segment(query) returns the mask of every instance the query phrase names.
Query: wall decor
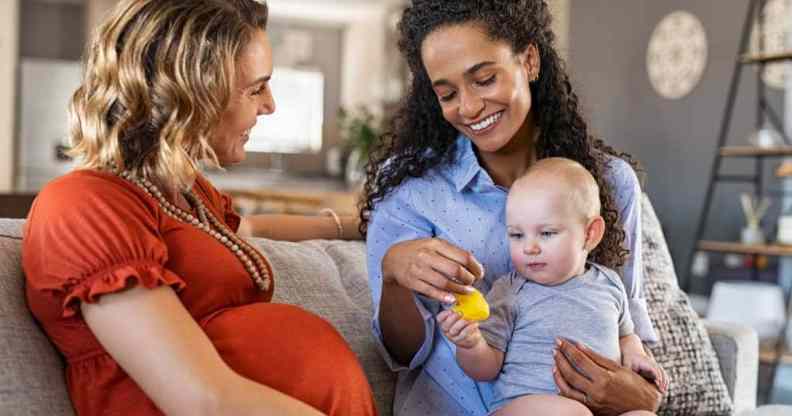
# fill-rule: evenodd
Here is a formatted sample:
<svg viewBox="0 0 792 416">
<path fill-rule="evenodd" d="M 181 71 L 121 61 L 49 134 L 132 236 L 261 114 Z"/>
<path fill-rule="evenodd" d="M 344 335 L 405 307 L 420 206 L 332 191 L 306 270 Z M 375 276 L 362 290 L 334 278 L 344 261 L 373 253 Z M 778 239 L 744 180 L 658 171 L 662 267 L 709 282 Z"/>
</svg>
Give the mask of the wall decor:
<svg viewBox="0 0 792 416">
<path fill-rule="evenodd" d="M 700 81 L 707 63 L 708 48 L 706 32 L 701 22 L 695 15 L 686 11 L 676 11 L 667 15 L 658 23 L 651 36 L 647 51 L 647 69 L 650 81 L 655 91 L 662 97 L 669 99 L 681 99 L 690 93 Z"/>
<path fill-rule="evenodd" d="M 787 40 L 792 30 L 792 19 L 791 0 L 768 0 L 763 9 L 762 35 L 760 38 L 758 25 L 754 25 L 750 45 L 751 53 L 757 53 L 772 54 L 786 52 L 790 49 Z M 781 90 L 785 89 L 785 74 L 789 66 L 789 62 L 778 62 L 765 65 L 762 78 L 766 85 L 772 88 Z"/>
</svg>

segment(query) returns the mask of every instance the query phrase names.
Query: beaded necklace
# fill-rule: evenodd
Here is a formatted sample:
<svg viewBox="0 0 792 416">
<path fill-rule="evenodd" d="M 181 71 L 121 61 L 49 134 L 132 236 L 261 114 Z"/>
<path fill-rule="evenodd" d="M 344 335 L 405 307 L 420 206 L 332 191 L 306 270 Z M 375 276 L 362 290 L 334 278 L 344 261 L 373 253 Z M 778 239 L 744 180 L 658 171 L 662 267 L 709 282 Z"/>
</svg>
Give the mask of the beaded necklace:
<svg viewBox="0 0 792 416">
<path fill-rule="evenodd" d="M 197 218 L 191 213 L 184 210 L 167 200 L 159 189 L 146 178 L 141 178 L 128 171 L 121 171 L 118 175 L 134 184 L 157 201 L 164 212 L 171 217 L 181 222 L 195 226 L 217 240 L 231 251 L 241 262 L 258 288 L 263 291 L 269 291 L 271 284 L 271 277 L 265 261 L 260 253 L 246 242 L 219 220 L 215 216 L 191 190 L 183 193 L 188 202 L 196 208 L 198 216 Z"/>
</svg>

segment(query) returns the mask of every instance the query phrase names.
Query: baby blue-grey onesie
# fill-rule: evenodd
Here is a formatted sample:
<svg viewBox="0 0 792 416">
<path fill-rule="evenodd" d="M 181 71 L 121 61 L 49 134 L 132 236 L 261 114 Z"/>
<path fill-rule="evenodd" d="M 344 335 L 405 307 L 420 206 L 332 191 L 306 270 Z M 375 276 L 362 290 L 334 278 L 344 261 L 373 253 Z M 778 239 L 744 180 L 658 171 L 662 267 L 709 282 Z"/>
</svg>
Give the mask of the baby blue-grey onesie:
<svg viewBox="0 0 792 416">
<path fill-rule="evenodd" d="M 501 277 L 494 284 L 487 296 L 491 309 L 491 317 L 480 324 L 481 331 L 489 345 L 505 353 L 501 372 L 493 382 L 494 396 L 488 406 L 491 413 L 516 397 L 531 394 L 557 394 L 558 390 L 552 375 L 554 342 L 560 337 L 583 343 L 593 350 L 616 361 L 620 361 L 619 338 L 633 333 L 633 324 L 629 313 L 628 300 L 622 281 L 614 271 L 603 266 L 589 262 L 587 271 L 561 284 L 554 286 L 545 286 L 531 281 L 514 272 Z"/>
</svg>

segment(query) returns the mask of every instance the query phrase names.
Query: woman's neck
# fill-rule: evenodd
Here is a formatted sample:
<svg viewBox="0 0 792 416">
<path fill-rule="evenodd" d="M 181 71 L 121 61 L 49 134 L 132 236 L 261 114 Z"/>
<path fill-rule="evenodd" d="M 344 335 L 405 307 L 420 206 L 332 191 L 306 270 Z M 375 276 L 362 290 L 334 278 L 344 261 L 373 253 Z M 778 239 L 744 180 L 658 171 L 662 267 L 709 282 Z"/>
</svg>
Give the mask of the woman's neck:
<svg viewBox="0 0 792 416">
<path fill-rule="evenodd" d="M 532 121 L 527 120 L 517 133 L 509 142 L 507 145 L 495 152 L 490 153 L 478 152 L 480 162 L 482 166 L 489 174 L 495 184 L 509 189 L 513 183 L 527 171 L 536 160 L 536 155 L 535 148 L 538 135 L 538 130 Z"/>
<path fill-rule="evenodd" d="M 180 208 L 189 212 L 193 209 L 186 199 L 183 194 L 184 190 L 176 186 L 171 185 L 167 186 L 161 183 L 156 183 L 156 185 L 160 190 L 166 199 Z M 193 179 L 188 189 L 192 189 L 195 179 Z"/>
</svg>

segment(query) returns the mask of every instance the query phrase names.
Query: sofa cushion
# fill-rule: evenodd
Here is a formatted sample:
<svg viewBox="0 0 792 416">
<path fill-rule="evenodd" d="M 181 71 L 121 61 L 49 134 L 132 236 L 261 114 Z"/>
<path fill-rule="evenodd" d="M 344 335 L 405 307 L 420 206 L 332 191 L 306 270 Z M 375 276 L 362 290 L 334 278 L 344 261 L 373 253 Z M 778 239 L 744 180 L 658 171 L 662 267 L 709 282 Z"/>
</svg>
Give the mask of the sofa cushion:
<svg viewBox="0 0 792 416">
<path fill-rule="evenodd" d="M 680 290 L 669 251 L 660 224 L 648 199 L 644 196 L 642 203 L 642 217 L 644 280 L 644 291 L 650 316 L 659 335 L 659 342 L 651 348 L 658 362 L 668 373 L 671 382 L 668 393 L 664 399 L 658 415 L 702 414 L 719 415 L 732 413 L 732 402 L 720 370 L 718 358 L 702 323 L 692 308 L 686 294 Z"/>
<path fill-rule="evenodd" d="M 65 416 L 74 414 L 67 392 L 64 376 L 64 365 L 60 356 L 35 322 L 26 305 L 24 294 L 24 280 L 21 268 L 21 233 L 22 221 L 0 219 L 0 352 L 0 395 L 1 413 L 16 415 L 50 415 Z"/>
<path fill-rule="evenodd" d="M 383 416 L 391 415 L 396 375 L 390 371 L 379 354 L 371 333 L 371 299 L 369 291 L 365 257 L 365 245 L 361 242 L 327 241 L 320 240 L 304 242 L 300 244 L 262 239 L 250 239 L 265 254 L 273 267 L 275 286 L 273 302 L 298 305 L 328 320 L 342 335 L 359 358 L 374 392 L 379 414 Z"/>
</svg>

